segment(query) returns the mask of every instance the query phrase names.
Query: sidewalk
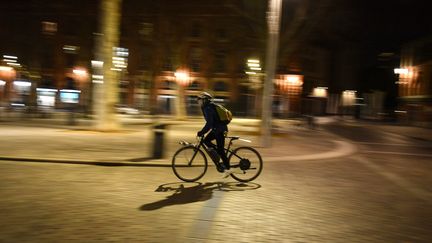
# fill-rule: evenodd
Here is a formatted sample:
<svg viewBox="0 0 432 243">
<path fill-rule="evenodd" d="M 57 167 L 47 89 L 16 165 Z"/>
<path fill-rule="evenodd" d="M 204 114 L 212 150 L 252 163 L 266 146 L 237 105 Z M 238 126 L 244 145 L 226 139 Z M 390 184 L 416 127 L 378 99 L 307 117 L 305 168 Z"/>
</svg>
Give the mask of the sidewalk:
<svg viewBox="0 0 432 243">
<path fill-rule="evenodd" d="M 77 126 L 66 126 L 60 123 L 50 124 L 46 120 L 34 119 L 30 121 L 0 122 L 0 160 L 7 160 L 42 162 L 77 163 L 82 164 L 111 165 L 160 166 L 170 166 L 171 157 L 180 146 L 178 142 L 182 140 L 194 142 L 196 133 L 203 125 L 203 119 L 192 119 L 185 121 L 176 121 L 165 118 L 161 118 L 157 121 L 168 124 L 164 133 L 164 153 L 162 159 L 152 159 L 154 134 L 153 125 L 155 121 L 145 119 L 122 119 L 123 129 L 117 132 L 100 132 L 92 130 L 90 121 L 79 121 Z M 240 136 L 245 139 L 252 140 L 252 144 L 241 141 L 235 141 L 235 146 L 252 146 L 260 152 L 265 162 L 280 161 L 296 161 L 343 156 L 353 153 L 355 149 L 345 142 L 321 130 L 311 130 L 297 126 L 295 121 L 285 120 L 275 120 L 271 147 L 267 148 L 260 147 L 259 126 L 259 121 L 252 119 L 235 119 L 230 126 L 230 136 Z"/>
</svg>

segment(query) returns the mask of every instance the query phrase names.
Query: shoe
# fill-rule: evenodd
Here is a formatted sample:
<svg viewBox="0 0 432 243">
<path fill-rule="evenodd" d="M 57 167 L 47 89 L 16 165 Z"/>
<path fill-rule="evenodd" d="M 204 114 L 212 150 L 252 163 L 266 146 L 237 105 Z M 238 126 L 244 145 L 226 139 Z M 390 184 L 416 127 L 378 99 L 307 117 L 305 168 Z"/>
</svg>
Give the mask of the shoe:
<svg viewBox="0 0 432 243">
<path fill-rule="evenodd" d="M 225 171 L 225 167 L 221 164 L 218 164 L 216 168 L 217 168 L 217 171 L 221 173 Z"/>
<path fill-rule="evenodd" d="M 225 170 L 223 173 L 222 178 L 228 178 L 233 172 L 230 170 Z"/>
</svg>

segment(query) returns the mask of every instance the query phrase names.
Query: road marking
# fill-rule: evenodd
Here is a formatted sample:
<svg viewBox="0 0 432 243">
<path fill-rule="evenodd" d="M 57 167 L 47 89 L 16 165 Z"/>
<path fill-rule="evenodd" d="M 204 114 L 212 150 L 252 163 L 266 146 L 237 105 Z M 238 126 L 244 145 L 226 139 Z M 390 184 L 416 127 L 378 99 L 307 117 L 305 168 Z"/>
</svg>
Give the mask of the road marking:
<svg viewBox="0 0 432 243">
<path fill-rule="evenodd" d="M 432 193 L 422 189 L 396 174 L 386 171 L 385 172 L 385 167 L 382 167 L 376 164 L 365 158 L 361 157 L 353 157 L 353 159 L 360 163 L 364 165 L 376 173 L 382 176 L 393 183 L 410 193 L 418 199 L 420 199 L 432 204 Z"/>
<path fill-rule="evenodd" d="M 400 155 L 410 156 L 427 157 L 432 157 L 432 154 L 426 154 L 408 153 L 395 152 L 387 151 L 361 151 L 361 153 L 372 154 L 370 153 L 377 154 L 383 154 Z"/>
<path fill-rule="evenodd" d="M 355 144 L 373 145 L 392 146 L 402 146 L 411 147 L 428 148 L 432 148 L 432 146 L 424 145 L 405 144 L 396 144 L 382 143 L 366 142 L 355 142 Z"/>
</svg>

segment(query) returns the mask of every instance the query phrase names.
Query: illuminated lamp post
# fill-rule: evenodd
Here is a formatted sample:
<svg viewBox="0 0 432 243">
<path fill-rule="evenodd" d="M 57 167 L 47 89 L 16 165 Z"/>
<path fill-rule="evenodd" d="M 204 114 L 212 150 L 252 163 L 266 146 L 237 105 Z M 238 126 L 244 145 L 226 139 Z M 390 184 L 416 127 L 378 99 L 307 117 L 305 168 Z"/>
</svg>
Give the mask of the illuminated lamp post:
<svg viewBox="0 0 432 243">
<path fill-rule="evenodd" d="M 263 88 L 263 98 L 262 117 L 261 122 L 262 140 L 262 144 L 265 148 L 271 146 L 271 139 L 272 117 L 272 107 L 273 85 L 275 73 L 277 58 L 279 39 L 280 20 L 282 4 L 282 0 L 269 0 L 268 10 L 267 14 L 268 32 L 267 46 L 266 50 L 265 71 L 265 80 Z"/>
<path fill-rule="evenodd" d="M 184 120 L 186 117 L 185 97 L 184 92 L 185 87 L 189 85 L 191 81 L 191 80 L 190 76 L 188 72 L 184 70 L 178 70 L 174 73 L 175 81 L 177 82 L 178 86 L 178 96 L 176 100 L 176 118 L 179 120 Z"/>
</svg>

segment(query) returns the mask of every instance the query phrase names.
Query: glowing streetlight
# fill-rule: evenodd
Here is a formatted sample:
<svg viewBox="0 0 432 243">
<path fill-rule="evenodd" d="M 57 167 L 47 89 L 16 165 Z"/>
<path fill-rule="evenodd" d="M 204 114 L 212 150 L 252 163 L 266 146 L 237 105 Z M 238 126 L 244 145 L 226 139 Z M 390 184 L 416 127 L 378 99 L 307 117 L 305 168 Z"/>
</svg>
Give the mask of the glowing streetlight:
<svg viewBox="0 0 432 243">
<path fill-rule="evenodd" d="M 190 77 L 188 73 L 185 71 L 178 71 L 174 73 L 175 78 L 177 83 L 182 86 L 185 86 L 189 85 L 190 81 Z"/>
<path fill-rule="evenodd" d="M 181 119 L 179 120 L 185 119 L 186 115 L 186 111 L 184 95 L 184 87 L 185 87 L 190 84 L 191 80 L 190 76 L 188 72 L 184 70 L 178 70 L 174 73 L 175 81 L 177 82 L 178 86 L 178 97 L 176 100 L 177 106 L 177 119 Z"/>
</svg>

